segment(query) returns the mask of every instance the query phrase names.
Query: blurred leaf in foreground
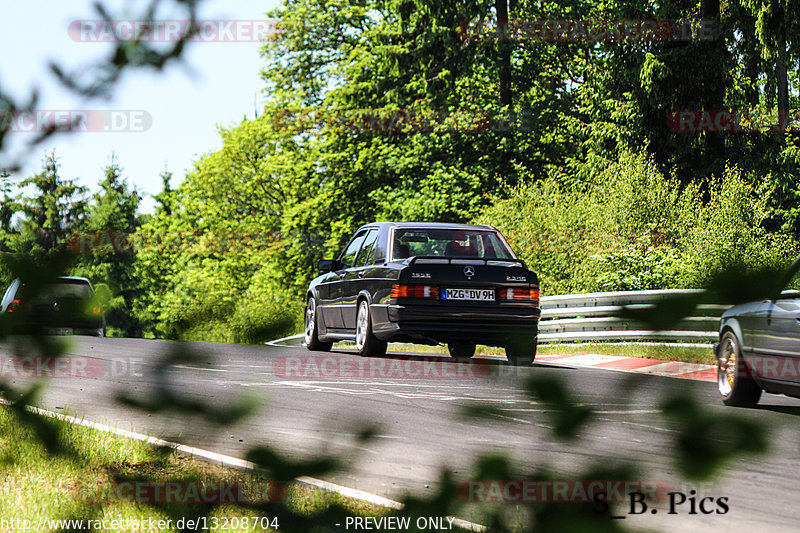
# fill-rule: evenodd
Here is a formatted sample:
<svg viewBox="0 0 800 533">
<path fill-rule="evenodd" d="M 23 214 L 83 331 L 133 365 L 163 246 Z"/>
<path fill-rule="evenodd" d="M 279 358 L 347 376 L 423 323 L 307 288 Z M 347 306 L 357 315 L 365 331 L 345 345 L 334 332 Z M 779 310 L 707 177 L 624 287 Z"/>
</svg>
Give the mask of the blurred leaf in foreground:
<svg viewBox="0 0 800 533">
<path fill-rule="evenodd" d="M 727 411 L 720 414 L 721 407 L 711 410 L 688 396 L 676 396 L 664 402 L 661 407 L 665 415 L 675 422 L 679 431 L 674 446 L 676 461 L 683 474 L 691 478 L 700 479 L 708 478 L 722 470 L 729 462 L 739 455 L 763 453 L 768 449 L 768 433 L 765 424 L 757 422 L 745 416 Z"/>
</svg>

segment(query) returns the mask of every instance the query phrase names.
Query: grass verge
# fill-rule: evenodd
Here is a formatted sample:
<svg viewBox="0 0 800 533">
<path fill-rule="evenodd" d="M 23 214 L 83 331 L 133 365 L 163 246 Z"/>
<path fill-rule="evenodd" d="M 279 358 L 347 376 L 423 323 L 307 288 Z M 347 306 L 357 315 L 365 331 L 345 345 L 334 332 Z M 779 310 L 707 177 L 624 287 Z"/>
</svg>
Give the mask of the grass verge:
<svg viewBox="0 0 800 533">
<path fill-rule="evenodd" d="M 712 349 L 694 346 L 662 345 L 641 343 L 617 344 L 586 343 L 539 346 L 537 355 L 570 355 L 593 354 L 610 355 L 645 358 L 668 361 L 674 361 L 705 364 L 716 364 Z M 435 346 L 400 343 L 390 343 L 388 351 L 423 353 L 448 354 L 447 347 L 442 345 Z M 501 348 L 479 345 L 476 351 L 477 355 L 505 355 L 505 351 Z"/>
<path fill-rule="evenodd" d="M 581 354 L 598 354 L 645 358 L 668 361 L 674 361 L 704 364 L 716 364 L 712 348 L 690 346 L 646 344 L 647 343 L 635 344 L 616 344 L 582 343 L 580 344 L 568 344 L 544 346 L 539 347 L 538 354 L 576 355 Z"/>
<path fill-rule="evenodd" d="M 260 474 L 225 468 L 187 457 L 174 451 L 98 430 L 27 413 L 21 414 L 2 404 L 0 408 L 0 478 L 2 482 L 0 497 L 0 531 L 23 530 L 27 524 L 45 531 L 81 530 L 76 522 L 69 524 L 58 520 L 83 520 L 83 530 L 93 520 L 94 528 L 112 531 L 179 531 L 178 520 L 205 517 L 208 531 L 278 531 L 281 523 L 260 510 L 268 508 L 254 503 L 274 500 L 276 484 Z M 285 511 L 302 516 L 312 516 L 334 505 L 356 516 L 386 517 L 393 510 L 304 485 L 294 483 L 287 486 L 280 505 Z M 218 493 L 222 496 L 226 487 L 236 487 L 234 501 L 224 496 L 210 503 L 199 501 L 192 494 L 202 494 L 208 500 Z M 49 449 L 42 441 L 51 442 Z"/>
</svg>

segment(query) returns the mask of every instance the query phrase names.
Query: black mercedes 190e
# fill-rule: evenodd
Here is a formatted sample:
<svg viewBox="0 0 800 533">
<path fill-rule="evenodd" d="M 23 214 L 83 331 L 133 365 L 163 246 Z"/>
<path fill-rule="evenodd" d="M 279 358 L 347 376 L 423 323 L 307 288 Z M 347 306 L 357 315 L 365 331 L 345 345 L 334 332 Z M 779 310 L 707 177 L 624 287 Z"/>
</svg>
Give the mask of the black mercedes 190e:
<svg viewBox="0 0 800 533">
<path fill-rule="evenodd" d="M 363 226 L 354 235 L 337 259 L 318 261 L 318 268 L 325 273 L 313 280 L 308 289 L 305 316 L 305 344 L 311 350 L 328 351 L 334 341 L 353 340 L 361 355 L 383 355 L 389 341 L 431 344 L 446 343 L 453 357 L 472 357 L 477 343 L 504 347 L 509 360 L 516 364 L 530 364 L 535 356 L 540 310 L 538 276 L 517 259 L 502 235 L 492 226 L 437 223 L 404 223 L 378 222 Z"/>
</svg>

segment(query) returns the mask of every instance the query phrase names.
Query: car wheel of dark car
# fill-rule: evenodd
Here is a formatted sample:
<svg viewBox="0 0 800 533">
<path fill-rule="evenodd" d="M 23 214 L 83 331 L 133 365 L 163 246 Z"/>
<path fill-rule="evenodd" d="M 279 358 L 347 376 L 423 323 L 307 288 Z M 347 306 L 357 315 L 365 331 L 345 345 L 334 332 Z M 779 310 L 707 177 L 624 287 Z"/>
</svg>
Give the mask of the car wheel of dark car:
<svg viewBox="0 0 800 533">
<path fill-rule="evenodd" d="M 505 349 L 508 361 L 513 365 L 518 366 L 530 366 L 535 358 L 537 347 L 537 342 L 535 338 L 533 339 L 517 339 L 507 345 Z"/>
<path fill-rule="evenodd" d="M 333 343 L 320 341 L 318 334 L 318 327 L 316 307 L 316 299 L 311 295 L 308 299 L 304 317 L 304 343 L 309 350 L 316 351 L 330 351 Z"/>
<path fill-rule="evenodd" d="M 456 342 L 448 343 L 447 346 L 451 357 L 458 358 L 470 358 L 475 355 L 476 347 L 476 343 Z"/>
<path fill-rule="evenodd" d="M 718 373 L 718 388 L 725 405 L 746 407 L 756 405 L 763 391 L 754 380 L 750 377 L 745 363 L 741 356 L 741 351 L 738 339 L 733 332 L 727 331 L 722 336 L 719 348 Z"/>
<path fill-rule="evenodd" d="M 356 347 L 360 355 L 370 356 L 371 355 L 381 355 L 385 354 L 387 347 L 387 342 L 381 341 L 374 336 L 372 329 L 372 322 L 370 314 L 368 302 L 364 299 L 359 302 L 356 320 Z"/>
</svg>

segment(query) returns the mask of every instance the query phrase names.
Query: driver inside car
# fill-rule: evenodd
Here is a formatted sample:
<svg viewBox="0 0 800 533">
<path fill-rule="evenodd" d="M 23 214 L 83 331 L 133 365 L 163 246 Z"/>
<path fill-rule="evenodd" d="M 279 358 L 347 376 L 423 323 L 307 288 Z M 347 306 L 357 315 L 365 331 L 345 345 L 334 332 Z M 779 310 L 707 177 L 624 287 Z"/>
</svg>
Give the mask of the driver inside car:
<svg viewBox="0 0 800 533">
<path fill-rule="evenodd" d="M 445 250 L 445 255 L 453 257 L 477 257 L 479 253 L 476 247 L 472 246 L 469 238 L 464 231 L 454 233 L 451 242 L 448 243 Z"/>
</svg>

